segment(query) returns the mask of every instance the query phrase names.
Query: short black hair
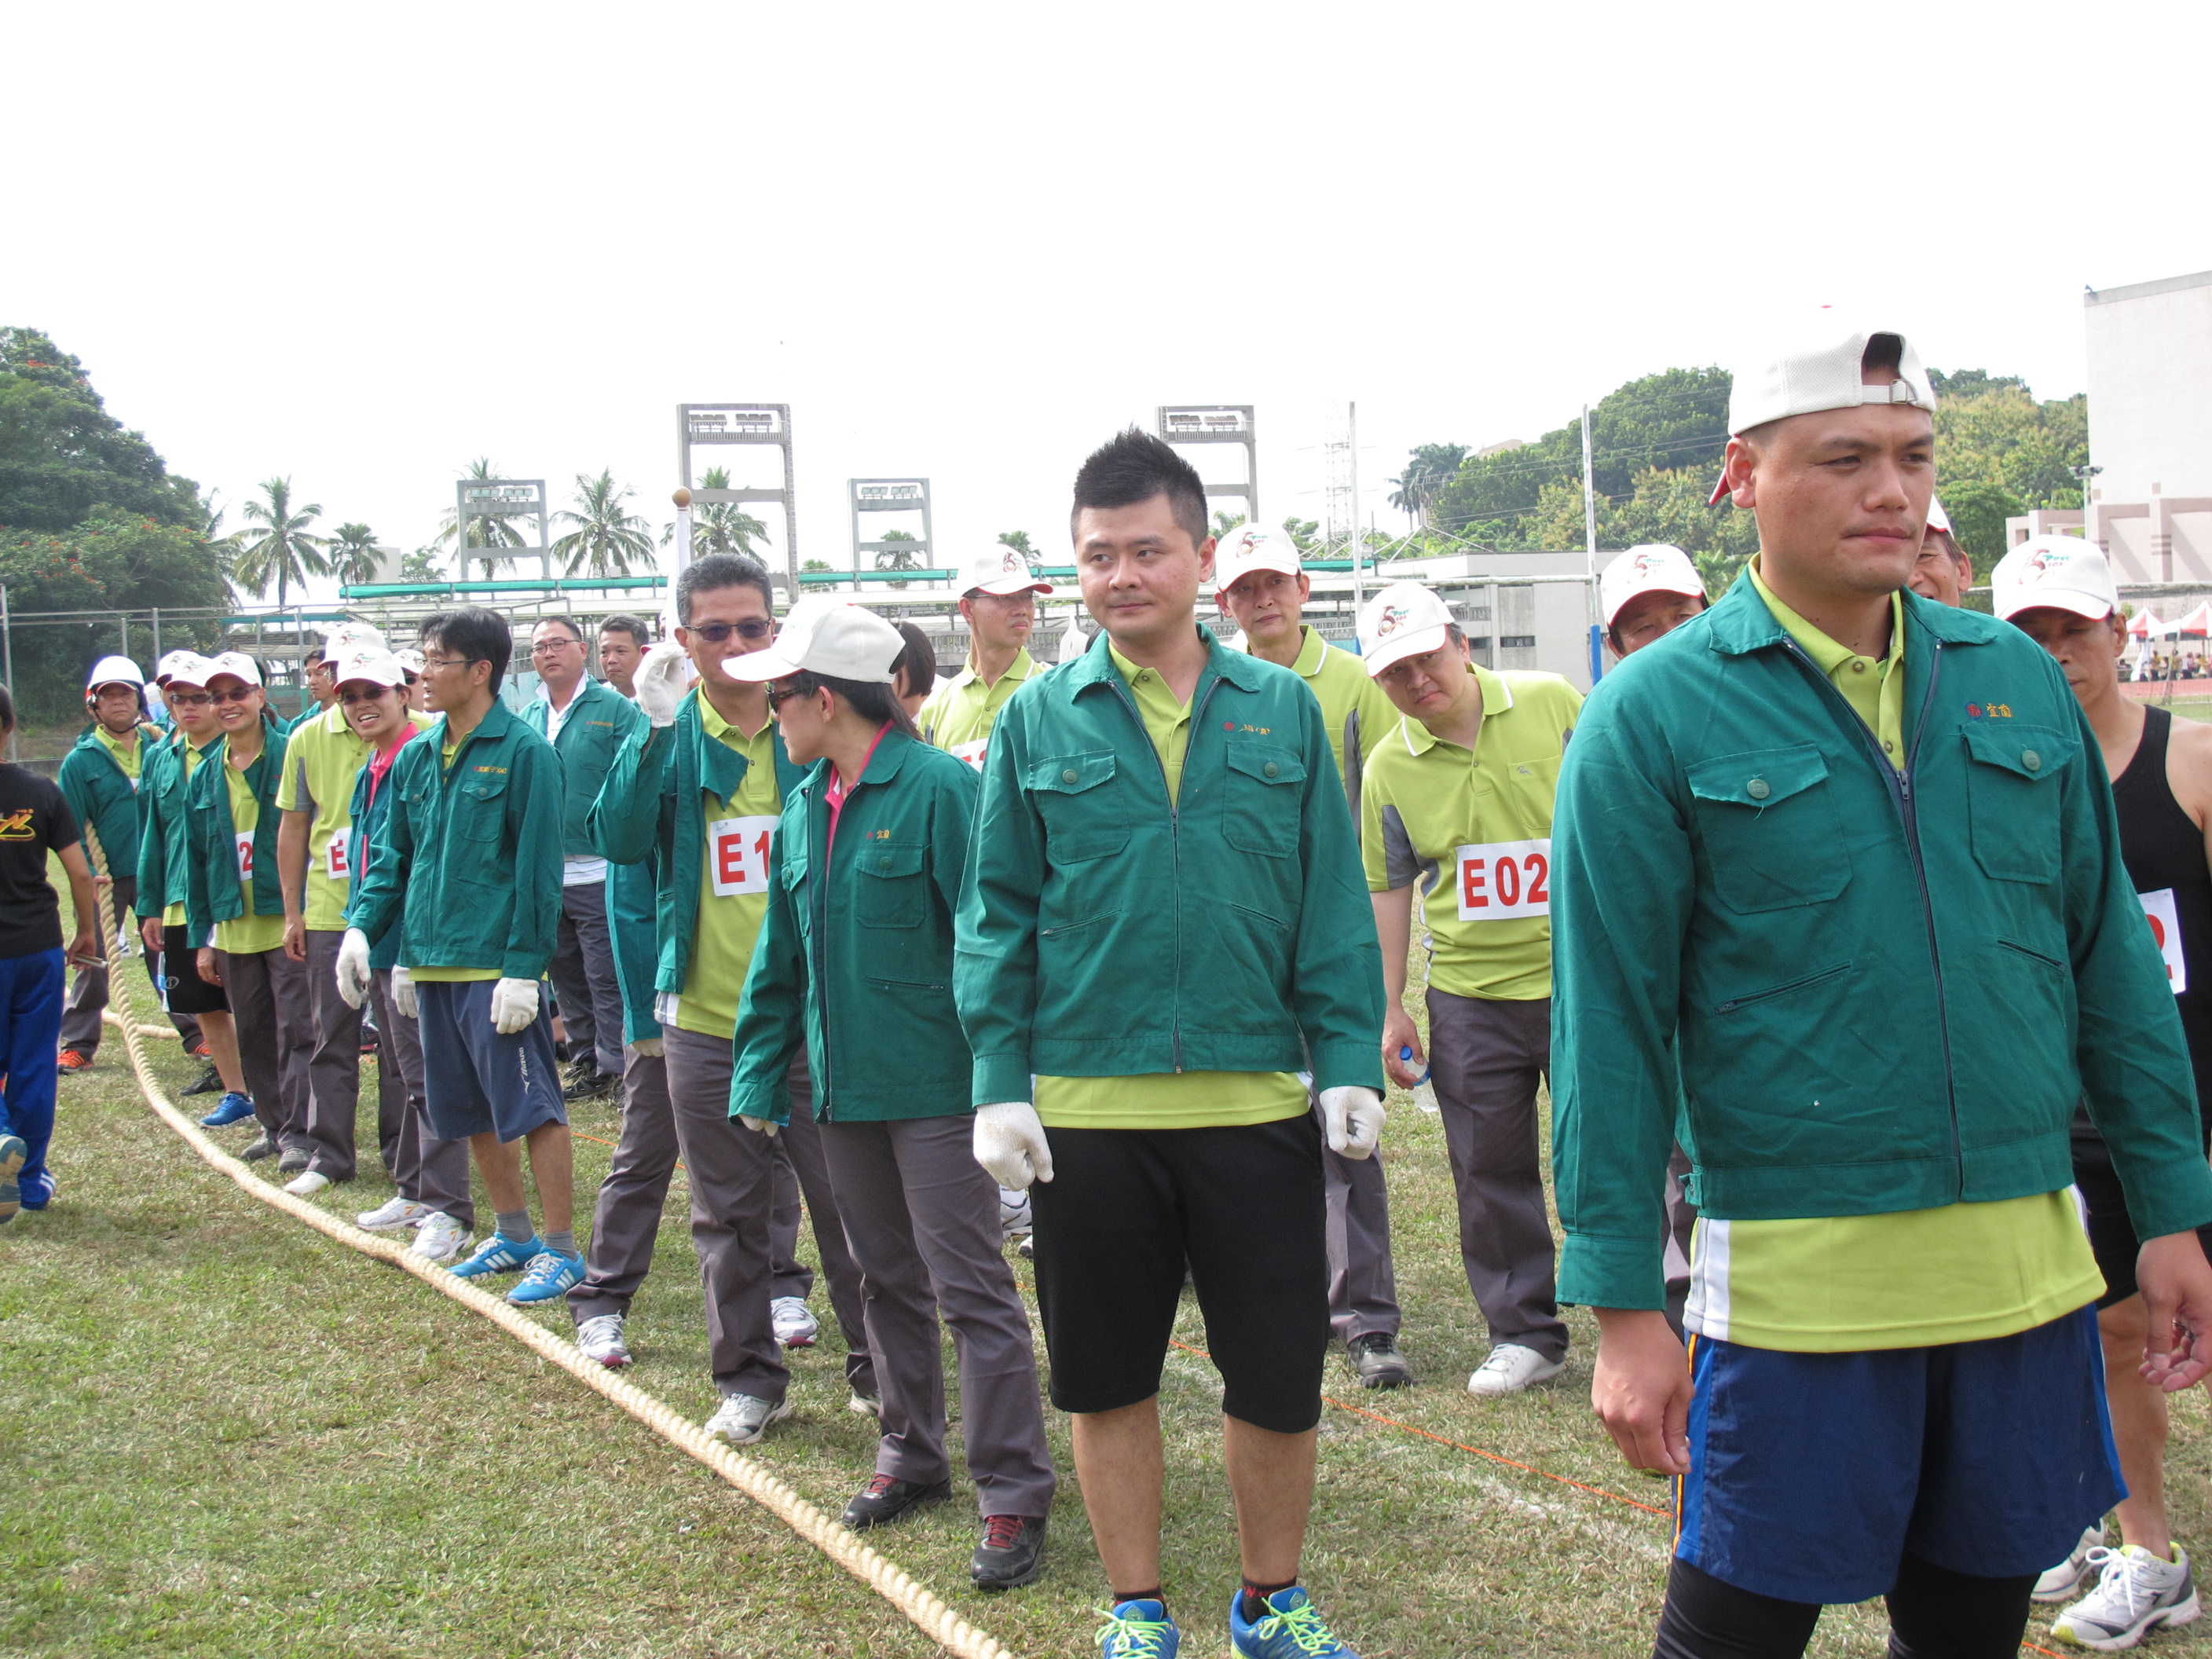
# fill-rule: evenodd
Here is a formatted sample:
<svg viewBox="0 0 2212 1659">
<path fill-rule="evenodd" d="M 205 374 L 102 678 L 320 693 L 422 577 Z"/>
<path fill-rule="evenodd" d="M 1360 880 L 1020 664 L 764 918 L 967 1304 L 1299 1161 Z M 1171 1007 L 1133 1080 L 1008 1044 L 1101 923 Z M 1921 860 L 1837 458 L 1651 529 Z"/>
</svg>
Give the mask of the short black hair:
<svg viewBox="0 0 2212 1659">
<path fill-rule="evenodd" d="M 909 696 L 933 690 L 936 684 L 938 662 L 933 642 L 916 623 L 902 619 L 894 624 L 907 643 L 899 660 L 898 684 L 902 694 Z"/>
<path fill-rule="evenodd" d="M 715 554 L 699 558 L 685 568 L 678 579 L 674 593 L 678 621 L 688 627 L 694 597 L 696 592 L 737 586 L 750 586 L 758 590 L 765 607 L 773 616 L 775 602 L 771 581 L 764 564 L 745 554 Z"/>
<path fill-rule="evenodd" d="M 495 695 L 498 692 L 513 653 L 513 628 L 504 617 L 483 607 L 467 607 L 433 615 L 422 623 L 419 635 L 422 645 L 462 656 L 465 662 L 488 661 L 493 668 L 488 686 Z"/>
<path fill-rule="evenodd" d="M 573 617 L 564 613 L 547 616 L 541 616 L 535 619 L 532 628 L 548 623 L 557 623 L 568 629 L 574 641 L 580 644 L 584 639 L 583 632 Z"/>
<path fill-rule="evenodd" d="M 1164 441 L 1132 425 L 1093 452 L 1081 465 L 1074 483 L 1070 535 L 1083 509 L 1127 507 L 1165 494 L 1176 524 L 1187 532 L 1195 550 L 1209 535 L 1206 488 L 1196 470 Z"/>
<path fill-rule="evenodd" d="M 599 634 L 618 631 L 628 634 L 635 646 L 643 648 L 650 644 L 649 629 L 647 623 L 638 617 L 627 613 L 616 613 L 603 619 L 599 625 Z"/>
<path fill-rule="evenodd" d="M 325 646 L 318 645 L 309 648 L 305 653 L 302 659 L 303 667 L 316 662 L 327 659 L 328 653 Z"/>
</svg>

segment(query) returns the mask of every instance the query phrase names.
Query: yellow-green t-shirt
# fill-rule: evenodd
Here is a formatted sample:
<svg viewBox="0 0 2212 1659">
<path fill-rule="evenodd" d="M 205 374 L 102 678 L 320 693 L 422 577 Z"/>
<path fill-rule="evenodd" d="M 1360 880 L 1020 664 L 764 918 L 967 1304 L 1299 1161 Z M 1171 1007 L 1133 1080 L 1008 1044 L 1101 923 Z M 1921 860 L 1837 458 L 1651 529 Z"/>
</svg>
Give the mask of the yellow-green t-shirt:
<svg viewBox="0 0 2212 1659">
<path fill-rule="evenodd" d="M 103 726 L 95 723 L 93 732 L 96 739 L 115 761 L 136 791 L 141 776 L 141 758 L 144 749 L 141 732 L 136 727 L 124 738 L 117 738 Z"/>
<path fill-rule="evenodd" d="M 243 910 L 240 918 L 216 922 L 212 940 L 214 948 L 235 955 L 253 954 L 282 948 L 284 923 L 283 915 L 258 915 L 253 912 L 253 881 L 250 860 L 253 834 L 258 827 L 258 802 L 241 769 L 231 763 L 226 743 L 223 763 L 234 836 L 232 856 L 239 861 L 240 872 L 240 890 Z"/>
<path fill-rule="evenodd" d="M 410 976 L 413 981 L 452 983 L 483 981 L 503 977 L 496 969 L 464 967 L 417 967 L 410 969 Z M 441 719 L 440 723 L 441 771 L 449 772 L 466 734 L 459 738 L 447 736 Z"/>
<path fill-rule="evenodd" d="M 308 865 L 302 905 L 304 925 L 312 931 L 343 931 L 350 876 L 345 864 L 350 838 L 350 803 L 357 774 L 372 752 L 372 744 L 355 731 L 339 703 L 295 728 L 288 738 L 284 769 L 274 803 L 281 811 L 312 811 L 307 844 Z M 426 716 L 410 714 L 410 723 L 419 732 L 430 723 Z"/>
<path fill-rule="evenodd" d="M 958 673 L 933 691 L 920 712 L 916 723 L 927 742 L 981 769 L 986 757 L 988 737 L 999 712 L 1024 683 L 1038 671 L 1030 653 L 1024 647 L 998 681 L 987 685 L 975 669 L 972 657 Z"/>
<path fill-rule="evenodd" d="M 733 1036 L 737 1009 L 767 908 L 770 858 L 782 802 L 775 769 L 773 719 L 750 738 L 723 718 L 702 694 L 696 704 L 706 733 L 746 758 L 747 769 L 735 793 L 727 799 L 702 790 L 705 823 L 696 915 L 685 981 L 673 1022 L 678 1029 L 727 1040 Z"/>
<path fill-rule="evenodd" d="M 1500 674 L 1475 664 L 1468 668 L 1481 691 L 1482 719 L 1474 751 L 1438 738 L 1420 720 L 1405 717 L 1370 758 L 1363 783 L 1361 850 L 1370 891 L 1395 891 L 1419 882 L 1423 896 L 1422 918 L 1431 941 L 1430 985 L 1451 995 L 1503 1000 L 1540 1000 L 1553 994 L 1550 939 L 1551 836 L 1558 773 L 1583 700 L 1571 684 L 1556 674 L 1518 671 Z"/>
<path fill-rule="evenodd" d="M 185 737 L 179 735 L 176 740 L 180 748 L 187 785 L 202 758 L 202 755 Z M 163 927 L 184 927 L 188 921 L 185 903 L 180 899 L 172 902 L 165 907 L 162 916 Z M 185 833 L 185 824 L 179 820 L 167 833 L 180 836 Z"/>
<path fill-rule="evenodd" d="M 1398 725 L 1401 714 L 1378 684 L 1368 674 L 1360 659 L 1351 653 L 1330 647 L 1310 625 L 1304 625 L 1302 648 L 1291 669 L 1304 680 L 1319 702 L 1340 776 L 1345 776 L 1346 727 L 1356 713 L 1359 757 L 1364 764 Z"/>
<path fill-rule="evenodd" d="M 1684 1321 L 1689 1328 L 1713 1340 L 1783 1351 L 1837 1352 L 1935 1346 L 1995 1339 L 2033 1328 L 2094 1300 L 2105 1288 L 2070 1193 L 2063 1190 L 2005 1200 L 1884 1214 L 1778 1220 L 1699 1220 L 1693 1243 L 1692 1286 Z M 1902 723 L 1905 636 L 1901 600 L 1893 597 L 1890 647 L 1879 662 L 1853 653 L 1806 622 L 1768 591 L 1753 562 L 1751 580 L 1772 614 L 1876 735 L 1895 765 L 1905 753 Z"/>
<path fill-rule="evenodd" d="M 1259 1124 L 1295 1117 L 1309 1109 L 1308 1087 L 1295 1074 L 1200 1071 L 1113 1077 L 1037 1076 L 1033 1079 L 1035 1108 L 1045 1126 L 1066 1128 L 1170 1129 Z M 1190 704 L 1179 702 L 1158 672 L 1133 664 L 1109 643 L 1110 658 L 1134 697 L 1146 733 L 1164 771 L 1170 803 L 1177 799 L 1189 734 Z"/>
</svg>

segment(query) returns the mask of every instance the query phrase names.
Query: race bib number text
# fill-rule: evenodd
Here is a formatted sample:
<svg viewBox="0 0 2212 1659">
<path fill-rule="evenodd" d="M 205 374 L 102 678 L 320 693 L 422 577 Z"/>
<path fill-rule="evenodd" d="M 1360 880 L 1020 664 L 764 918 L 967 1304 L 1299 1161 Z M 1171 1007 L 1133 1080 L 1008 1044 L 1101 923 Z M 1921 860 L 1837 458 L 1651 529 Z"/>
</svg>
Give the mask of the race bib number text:
<svg viewBox="0 0 2212 1659">
<path fill-rule="evenodd" d="M 2187 979 L 2174 893 L 2171 888 L 2137 894 L 2160 948 L 2172 989 L 2178 995 L 2187 990 Z"/>
<path fill-rule="evenodd" d="M 1458 915 L 1462 921 L 1504 920 L 1549 915 L 1550 839 L 1464 846 L 1457 848 Z"/>
<path fill-rule="evenodd" d="M 346 832 L 341 831 L 333 835 L 326 844 L 325 854 L 326 872 L 331 880 L 343 882 L 348 878 L 349 868 L 348 861 Z"/>
<path fill-rule="evenodd" d="M 983 769 L 989 740 L 986 738 L 952 746 L 950 751 L 954 757 L 965 762 L 979 772 Z"/>
<path fill-rule="evenodd" d="M 234 832 L 239 880 L 250 881 L 253 875 L 253 831 Z"/>
<path fill-rule="evenodd" d="M 769 868 L 777 818 L 772 816 L 752 816 L 712 821 L 708 824 L 709 855 L 714 893 L 718 897 L 767 892 Z"/>
</svg>

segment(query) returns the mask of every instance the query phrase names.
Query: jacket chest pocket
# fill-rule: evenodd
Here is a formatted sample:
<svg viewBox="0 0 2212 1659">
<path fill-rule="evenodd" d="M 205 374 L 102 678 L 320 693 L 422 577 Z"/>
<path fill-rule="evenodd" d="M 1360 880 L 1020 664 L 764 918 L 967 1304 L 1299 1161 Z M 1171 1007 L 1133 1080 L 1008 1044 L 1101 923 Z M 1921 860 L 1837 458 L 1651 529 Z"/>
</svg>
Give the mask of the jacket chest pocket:
<svg viewBox="0 0 2212 1659">
<path fill-rule="evenodd" d="M 2006 723 L 1966 726 L 1968 825 L 1974 856 L 1984 872 L 1994 878 L 2033 883 L 2051 882 L 2059 875 L 2063 789 L 2058 782 L 2079 749 L 2075 739 L 2054 729 Z"/>
<path fill-rule="evenodd" d="M 1045 829 L 1048 860 L 1055 866 L 1097 860 L 1121 851 L 1129 842 L 1131 829 L 1122 791 L 1110 787 L 1116 773 L 1116 755 L 1110 750 L 1044 757 L 1030 763 L 1024 785 Z"/>
<path fill-rule="evenodd" d="M 1306 773 L 1302 758 L 1290 749 L 1254 743 L 1231 743 L 1227 747 L 1224 778 L 1224 836 L 1231 846 L 1243 851 L 1279 857 L 1291 857 L 1297 851 Z"/>
<path fill-rule="evenodd" d="M 866 842 L 855 862 L 854 919 L 862 926 L 893 928 L 913 928 L 921 926 L 926 916 L 927 880 L 923 872 L 924 848 L 921 846 L 872 842 Z"/>
<path fill-rule="evenodd" d="M 1686 774 L 1713 884 L 1729 908 L 1746 914 L 1791 908 L 1833 900 L 1847 887 L 1852 874 L 1826 761 L 1815 745 L 1808 744 L 1711 758 L 1692 765 Z"/>
<path fill-rule="evenodd" d="M 453 819 L 456 834 L 471 842 L 488 842 L 499 841 L 503 832 L 507 780 L 504 775 L 471 775 L 457 786 L 453 804 Z"/>
</svg>

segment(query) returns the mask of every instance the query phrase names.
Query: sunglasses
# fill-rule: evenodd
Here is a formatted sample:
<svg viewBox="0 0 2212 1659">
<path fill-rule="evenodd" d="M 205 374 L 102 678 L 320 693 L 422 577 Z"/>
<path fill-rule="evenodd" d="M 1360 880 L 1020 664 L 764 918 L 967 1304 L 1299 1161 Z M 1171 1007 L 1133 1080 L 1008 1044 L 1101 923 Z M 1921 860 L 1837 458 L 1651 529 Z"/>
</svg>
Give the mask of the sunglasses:
<svg viewBox="0 0 2212 1659">
<path fill-rule="evenodd" d="M 232 691 L 212 691 L 209 693 L 209 700 L 217 705 L 234 703 L 244 703 L 256 693 L 256 688 L 246 687 Z"/>
<path fill-rule="evenodd" d="M 170 708 L 198 708 L 207 707 L 212 700 L 210 695 L 204 693 L 196 694 L 183 694 L 172 691 L 166 694 L 165 700 Z"/>
<path fill-rule="evenodd" d="M 771 620 L 754 618 L 734 623 L 705 623 L 689 624 L 686 630 L 712 644 L 722 644 L 734 633 L 746 641 L 759 640 L 772 634 L 775 625 Z"/>
<path fill-rule="evenodd" d="M 358 703 L 374 702 L 395 688 L 377 687 L 364 689 L 349 687 L 341 689 L 337 694 L 340 702 L 349 706 Z"/>
<path fill-rule="evenodd" d="M 767 701 L 771 710 L 777 708 L 784 702 L 792 698 L 811 695 L 811 691 L 803 691 L 796 685 L 787 683 L 769 682 L 765 688 Z"/>
</svg>

